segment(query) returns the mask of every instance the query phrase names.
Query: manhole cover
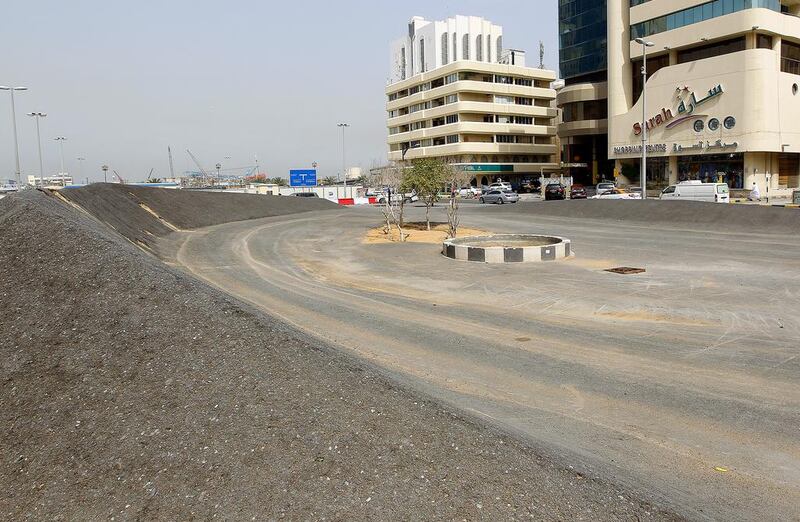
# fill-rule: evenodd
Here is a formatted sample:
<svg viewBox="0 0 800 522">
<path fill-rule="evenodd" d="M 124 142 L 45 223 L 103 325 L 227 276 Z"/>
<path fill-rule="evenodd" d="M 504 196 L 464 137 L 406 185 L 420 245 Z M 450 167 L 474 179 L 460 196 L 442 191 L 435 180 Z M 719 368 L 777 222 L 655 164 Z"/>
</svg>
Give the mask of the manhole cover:
<svg viewBox="0 0 800 522">
<path fill-rule="evenodd" d="M 625 267 L 617 267 L 615 268 L 607 269 L 604 271 L 625 275 L 645 273 L 647 271 L 643 268 Z"/>
</svg>

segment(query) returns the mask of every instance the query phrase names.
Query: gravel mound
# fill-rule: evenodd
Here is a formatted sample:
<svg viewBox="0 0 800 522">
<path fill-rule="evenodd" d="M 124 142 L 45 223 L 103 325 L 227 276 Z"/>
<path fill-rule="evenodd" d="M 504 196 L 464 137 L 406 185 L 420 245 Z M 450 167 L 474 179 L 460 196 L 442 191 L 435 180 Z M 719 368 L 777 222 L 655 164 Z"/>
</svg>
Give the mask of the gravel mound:
<svg viewBox="0 0 800 522">
<path fill-rule="evenodd" d="M 93 184 L 88 186 L 75 189 L 62 190 L 60 194 L 70 202 L 77 205 L 130 240 L 141 245 L 152 246 L 154 238 L 164 236 L 177 229 L 192 229 L 230 222 L 284 215 L 317 210 L 330 210 L 340 208 L 337 204 L 321 198 L 305 198 L 177 190 L 114 184 Z"/>
<path fill-rule="evenodd" d="M 759 233 L 797 233 L 800 229 L 800 210 L 796 209 L 753 205 L 720 204 L 699 202 L 650 200 L 646 201 L 630 201 L 596 200 L 584 200 L 550 201 L 533 204 L 510 205 L 496 210 L 502 212 L 511 212 L 542 216 L 637 222 L 646 222 L 652 225 L 680 226 L 706 230 L 743 231 Z"/>
<path fill-rule="evenodd" d="M 594 477 L 586 477 L 541 457 L 523 445 L 399 387 L 368 366 L 335 351 L 157 261 L 93 219 L 45 193 L 30 191 L 0 201 L 0 414 L 0 517 L 7 519 L 209 519 L 418 519 L 656 520 L 676 518 Z"/>
</svg>

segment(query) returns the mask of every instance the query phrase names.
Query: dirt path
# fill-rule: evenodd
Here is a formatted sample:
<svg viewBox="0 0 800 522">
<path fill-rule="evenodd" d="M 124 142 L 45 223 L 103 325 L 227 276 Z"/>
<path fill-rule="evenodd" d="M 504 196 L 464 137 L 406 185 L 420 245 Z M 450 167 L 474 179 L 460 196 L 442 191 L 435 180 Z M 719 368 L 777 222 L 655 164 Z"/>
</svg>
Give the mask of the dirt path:
<svg viewBox="0 0 800 522">
<path fill-rule="evenodd" d="M 759 287 L 739 278 L 760 263 L 763 252 L 745 247 L 763 239 L 739 237 L 736 245 L 666 229 L 655 236 L 649 228 L 624 227 L 592 232 L 551 219 L 549 232 L 575 239 L 579 258 L 565 264 L 530 267 L 487 266 L 453 262 L 436 255 L 436 245 L 360 245 L 360 236 L 376 222 L 374 214 L 350 212 L 332 220 L 307 218 L 226 225 L 183 236 L 177 260 L 196 275 L 318 337 L 388 369 L 428 393 L 525 436 L 535 444 L 589 474 L 597 473 L 635 488 L 639 495 L 665 502 L 692 518 L 792 518 L 800 492 L 800 450 L 796 443 L 800 411 L 798 352 L 800 344 L 797 291 L 799 243 L 793 242 L 774 254 L 782 261 L 760 271 Z M 542 233 L 541 220 L 532 224 L 480 209 L 466 223 L 496 230 Z M 646 276 L 630 279 L 601 271 L 622 259 L 649 268 Z M 718 262 L 702 265 L 710 257 Z"/>
</svg>

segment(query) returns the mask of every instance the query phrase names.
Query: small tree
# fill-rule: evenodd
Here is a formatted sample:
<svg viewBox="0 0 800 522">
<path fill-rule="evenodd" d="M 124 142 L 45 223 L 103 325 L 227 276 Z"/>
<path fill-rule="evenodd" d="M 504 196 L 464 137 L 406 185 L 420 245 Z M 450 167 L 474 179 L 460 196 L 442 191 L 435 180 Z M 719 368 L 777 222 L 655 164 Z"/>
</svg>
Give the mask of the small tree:
<svg viewBox="0 0 800 522">
<path fill-rule="evenodd" d="M 280 186 L 285 186 L 288 184 L 287 183 L 286 179 L 279 177 L 274 177 L 269 180 L 269 183 L 274 184 Z"/>
<path fill-rule="evenodd" d="M 460 168 L 447 164 L 445 169 L 447 184 L 450 191 L 450 196 L 447 207 L 448 233 L 448 238 L 456 238 L 460 223 L 458 192 L 461 186 L 468 184 L 472 178 L 472 174 Z"/>
<path fill-rule="evenodd" d="M 337 179 L 335 177 L 329 176 L 321 180 L 320 184 L 324 186 L 329 186 L 334 185 L 337 183 Z"/>
<path fill-rule="evenodd" d="M 384 219 L 384 230 L 387 235 L 391 234 L 392 226 L 396 227 L 400 241 L 404 242 L 407 237 L 403 229 L 404 195 L 401 188 L 404 175 L 405 167 L 401 162 L 394 165 L 380 169 L 380 171 L 375 177 L 374 181 L 386 191 L 384 198 L 384 203 L 381 209 Z"/>
<path fill-rule="evenodd" d="M 422 159 L 413 161 L 412 168 L 408 170 L 403 178 L 403 182 L 401 187 L 403 191 L 414 191 L 426 207 L 426 219 L 427 229 L 431 231 L 430 220 L 430 210 L 435 204 L 438 198 L 439 192 L 446 181 L 448 169 L 447 165 L 440 161 L 435 159 Z"/>
</svg>

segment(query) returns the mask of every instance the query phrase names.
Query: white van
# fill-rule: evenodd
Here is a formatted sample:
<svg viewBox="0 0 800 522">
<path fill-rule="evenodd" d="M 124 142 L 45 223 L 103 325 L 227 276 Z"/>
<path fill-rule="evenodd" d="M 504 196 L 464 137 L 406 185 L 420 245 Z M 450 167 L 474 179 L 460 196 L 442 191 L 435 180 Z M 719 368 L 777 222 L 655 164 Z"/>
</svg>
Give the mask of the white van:
<svg viewBox="0 0 800 522">
<path fill-rule="evenodd" d="M 669 186 L 662 191 L 659 199 L 666 200 L 674 200 L 697 201 L 717 203 L 730 203 L 730 197 L 728 183 L 703 183 L 699 181 L 686 181 L 678 184 Z"/>
</svg>

